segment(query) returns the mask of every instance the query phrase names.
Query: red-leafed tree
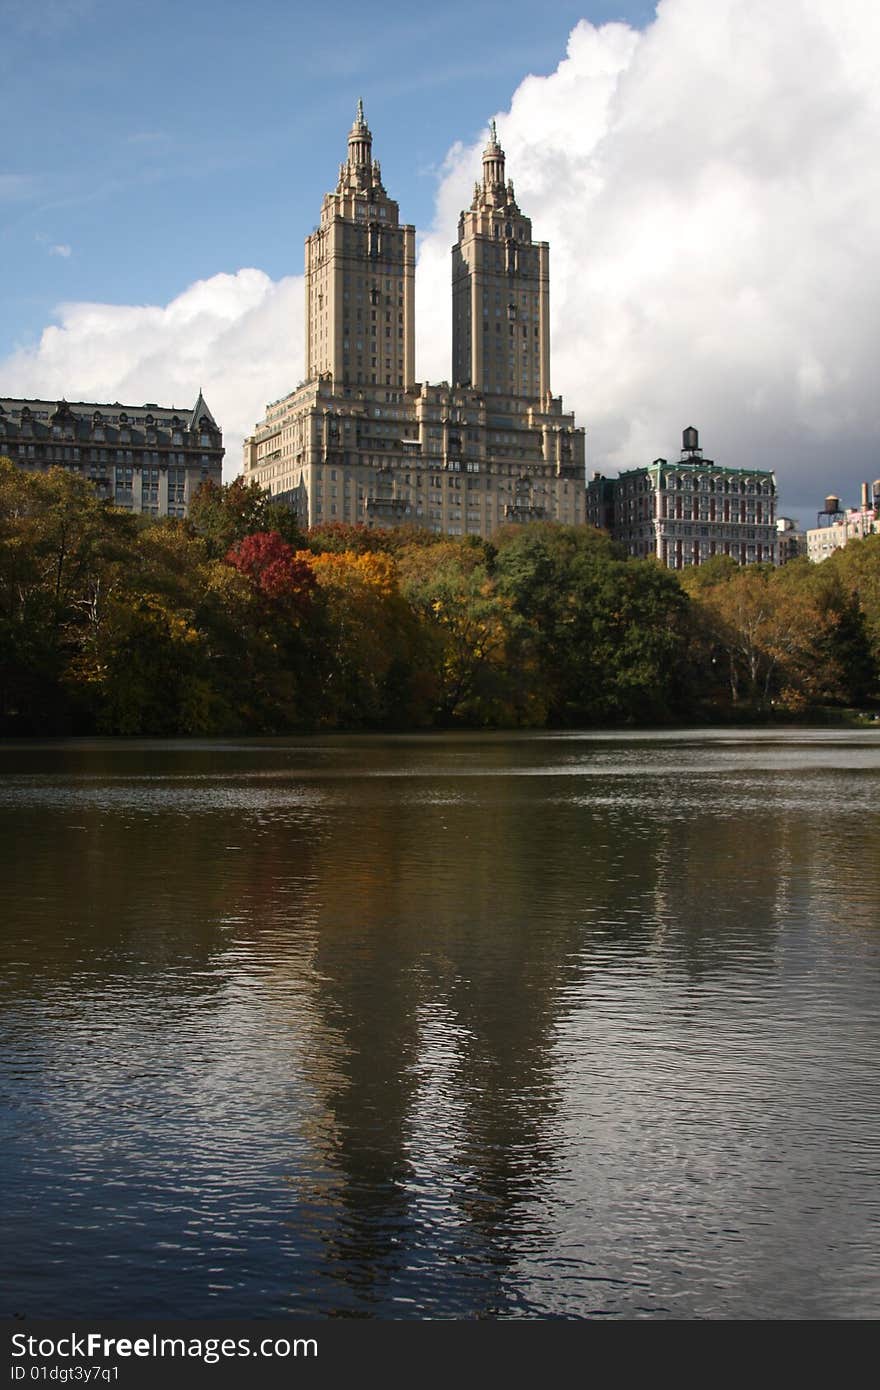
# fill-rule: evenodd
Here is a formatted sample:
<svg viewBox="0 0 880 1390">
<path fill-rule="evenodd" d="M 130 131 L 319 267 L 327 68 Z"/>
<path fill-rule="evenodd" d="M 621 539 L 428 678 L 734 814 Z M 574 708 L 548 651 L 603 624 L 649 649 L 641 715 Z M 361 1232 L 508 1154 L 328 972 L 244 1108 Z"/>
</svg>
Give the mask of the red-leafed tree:
<svg viewBox="0 0 880 1390">
<path fill-rule="evenodd" d="M 228 551 L 225 557 L 226 562 L 241 572 L 266 596 L 273 599 L 290 598 L 301 607 L 305 607 L 316 584 L 316 578 L 309 562 L 281 537 L 277 531 L 254 533 L 245 537 Z"/>
</svg>

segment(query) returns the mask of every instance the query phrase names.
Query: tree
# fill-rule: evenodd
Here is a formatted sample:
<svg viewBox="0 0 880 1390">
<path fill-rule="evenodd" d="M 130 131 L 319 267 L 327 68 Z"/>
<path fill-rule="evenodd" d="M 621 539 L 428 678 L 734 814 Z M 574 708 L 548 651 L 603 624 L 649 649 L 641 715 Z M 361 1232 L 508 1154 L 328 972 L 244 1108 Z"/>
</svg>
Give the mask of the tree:
<svg viewBox="0 0 880 1390">
<path fill-rule="evenodd" d="M 864 698 L 876 700 L 880 698 L 878 683 L 880 679 L 880 532 L 851 542 L 834 552 L 817 569 L 834 576 L 860 616 L 860 631 L 854 638 L 854 659 L 866 675 L 868 691 Z M 870 662 L 871 674 L 865 668 L 866 654 Z M 867 647 L 867 655 L 862 645 L 863 641 Z"/>
<path fill-rule="evenodd" d="M 295 548 L 302 547 L 303 541 L 295 512 L 282 504 L 273 501 L 270 493 L 261 488 L 255 480 L 246 484 L 241 476 L 231 483 L 219 486 L 210 480 L 206 480 L 190 503 L 188 520 L 193 531 L 205 540 L 210 557 L 219 559 L 226 555 L 233 546 L 250 534 L 274 531 Z"/>
<path fill-rule="evenodd" d="M 354 524 L 336 521 L 331 521 L 318 524 L 309 528 L 306 539 L 309 549 L 317 553 L 382 553 L 395 555 L 416 545 L 427 546 L 439 543 L 444 537 L 422 528 L 406 527 L 388 528 L 368 527 L 361 523 Z"/>
<path fill-rule="evenodd" d="M 802 559 L 778 569 L 768 566 L 717 566 L 708 573 L 688 572 L 684 579 L 700 615 L 705 655 L 727 671 L 730 702 L 761 713 L 773 708 L 801 711 L 821 704 L 859 702 L 867 698 L 876 677 L 862 614 L 853 596 L 847 593 L 834 570 Z"/>
<path fill-rule="evenodd" d="M 292 546 L 283 540 L 277 531 L 251 533 L 229 549 L 224 561 L 245 575 L 260 592 L 269 599 L 286 600 L 301 613 L 307 609 L 309 597 L 316 586 L 314 570 L 304 553 L 296 554 Z"/>
<path fill-rule="evenodd" d="M 594 530 L 548 524 L 501 532 L 498 536 L 497 579 L 501 592 L 510 598 L 520 619 L 519 661 L 533 663 L 550 722 L 564 724 L 669 718 L 681 705 L 683 684 L 681 676 L 687 635 L 687 602 L 674 576 L 654 563 L 627 559 L 605 534 Z"/>
<path fill-rule="evenodd" d="M 442 723 L 457 722 L 479 723 L 519 722 L 520 713 L 515 695 L 516 679 L 511 680 L 507 657 L 516 617 L 511 601 L 500 592 L 489 569 L 486 545 L 448 540 L 427 548 L 416 545 L 399 554 L 402 591 L 427 637 L 428 668 L 433 685 L 436 716 Z"/>
<path fill-rule="evenodd" d="M 59 468 L 33 474 L 18 469 L 8 460 L 0 460 L 0 723 L 11 730 L 48 732 L 68 730 L 74 717 L 65 684 L 65 671 L 114 565 L 127 553 L 135 536 L 135 520 L 101 503 L 88 481 Z"/>
<path fill-rule="evenodd" d="M 318 585 L 321 608 L 324 673 L 322 722 L 338 725 L 404 725 L 424 721 L 413 680 L 422 644 L 415 619 L 401 595 L 396 562 L 390 555 L 367 550 L 324 553 L 310 557 Z"/>
</svg>

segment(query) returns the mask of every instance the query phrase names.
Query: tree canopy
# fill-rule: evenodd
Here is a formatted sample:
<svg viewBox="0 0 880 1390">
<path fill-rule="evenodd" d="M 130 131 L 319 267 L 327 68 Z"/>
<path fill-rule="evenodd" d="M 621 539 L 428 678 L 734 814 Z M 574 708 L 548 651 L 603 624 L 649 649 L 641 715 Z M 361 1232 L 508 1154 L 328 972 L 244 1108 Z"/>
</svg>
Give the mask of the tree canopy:
<svg viewBox="0 0 880 1390">
<path fill-rule="evenodd" d="M 794 715 L 826 706 L 874 706 L 880 695 L 880 535 L 852 543 L 821 564 L 740 567 L 724 558 L 678 575 L 649 560 L 630 559 L 599 530 L 546 523 L 504 528 L 490 540 L 331 524 L 301 533 L 294 515 L 252 485 L 204 486 L 186 520 L 136 518 L 100 501 L 88 482 L 60 468 L 32 474 L 0 459 L 0 732 L 11 733 L 205 734 L 291 732 L 312 729 L 629 724 L 692 718 Z"/>
</svg>

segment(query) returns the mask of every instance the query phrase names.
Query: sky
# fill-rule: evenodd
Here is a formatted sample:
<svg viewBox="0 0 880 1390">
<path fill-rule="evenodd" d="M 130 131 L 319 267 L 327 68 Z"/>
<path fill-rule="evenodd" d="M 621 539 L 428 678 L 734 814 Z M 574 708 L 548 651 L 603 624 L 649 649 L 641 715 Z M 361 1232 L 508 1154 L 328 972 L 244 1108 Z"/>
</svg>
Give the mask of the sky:
<svg viewBox="0 0 880 1390">
<path fill-rule="evenodd" d="M 811 525 L 827 492 L 857 505 L 860 483 L 880 476 L 875 376 L 880 315 L 879 6 L 872 0 L 668 0 L 658 3 L 549 0 L 452 0 L 424 15 L 409 3 L 308 5 L 288 1 L 0 0 L 0 69 L 7 129 L 0 157 L 0 394 L 186 406 L 201 388 L 225 434 L 227 480 L 240 471 L 241 443 L 271 402 L 303 377 L 303 244 L 337 175 L 358 97 L 362 96 L 387 190 L 418 230 L 416 377 L 435 382 L 450 376 L 450 254 L 460 210 L 470 199 L 490 118 L 495 117 L 519 203 L 551 250 L 552 387 L 586 429 L 588 470 L 607 473 L 678 455 L 683 427 L 697 425 L 705 454 L 726 466 L 774 468 L 783 512 Z"/>
</svg>

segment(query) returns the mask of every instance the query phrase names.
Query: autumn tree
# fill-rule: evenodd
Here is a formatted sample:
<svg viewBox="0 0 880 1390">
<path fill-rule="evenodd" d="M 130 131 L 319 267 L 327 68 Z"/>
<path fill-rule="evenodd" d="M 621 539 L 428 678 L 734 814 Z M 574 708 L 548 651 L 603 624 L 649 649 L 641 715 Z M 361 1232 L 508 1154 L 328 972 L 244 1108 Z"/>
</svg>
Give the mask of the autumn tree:
<svg viewBox="0 0 880 1390">
<path fill-rule="evenodd" d="M 517 620 L 511 600 L 500 592 L 490 569 L 495 549 L 480 543 L 448 540 L 430 547 L 415 545 L 399 554 L 402 592 L 414 611 L 427 638 L 428 668 L 433 685 L 436 716 L 441 723 L 460 722 L 470 723 L 520 722 L 522 713 L 517 696 L 517 681 L 508 662 L 509 646 Z"/>
<path fill-rule="evenodd" d="M 262 532 L 245 537 L 227 552 L 224 564 L 246 580 L 248 599 L 242 615 L 246 625 L 241 635 L 242 672 L 248 694 L 244 707 L 247 718 L 265 731 L 282 732 L 311 726 L 319 719 L 325 655 L 320 626 L 320 611 L 313 602 L 318 586 L 309 553 L 295 552 L 278 532 Z"/>
<path fill-rule="evenodd" d="M 277 532 L 283 540 L 297 548 L 302 545 L 302 537 L 295 512 L 277 501 L 254 480 L 246 483 L 241 475 L 230 484 L 218 485 L 209 479 L 202 484 L 189 506 L 188 520 L 193 531 L 205 540 L 210 558 L 221 558 L 246 537 L 256 533 Z"/>
<path fill-rule="evenodd" d="M 416 678 L 422 642 L 415 617 L 401 595 L 396 562 L 389 554 L 367 550 L 324 553 L 310 557 L 317 581 L 322 623 L 324 674 L 322 722 L 336 726 L 374 725 L 405 725 L 423 721 Z"/>
<path fill-rule="evenodd" d="M 230 548 L 224 561 L 247 577 L 261 594 L 272 600 L 287 600 L 291 606 L 301 612 L 305 610 L 316 583 L 314 571 L 309 559 L 303 553 L 297 554 L 277 531 L 251 533 Z"/>
<path fill-rule="evenodd" d="M 726 673 L 730 703 L 760 713 L 775 709 L 799 712 L 825 704 L 862 703 L 876 679 L 862 613 L 833 570 L 802 559 L 778 569 L 768 565 L 738 566 L 733 563 L 707 566 L 687 572 L 682 580 L 693 597 L 701 622 L 705 657 Z"/>
<path fill-rule="evenodd" d="M 369 527 L 362 523 L 351 523 L 336 521 L 327 521 L 310 527 L 305 538 L 309 549 L 316 553 L 385 553 L 393 556 L 416 545 L 432 545 L 438 543 L 443 537 L 425 529 L 406 526 L 391 528 Z"/>
</svg>

